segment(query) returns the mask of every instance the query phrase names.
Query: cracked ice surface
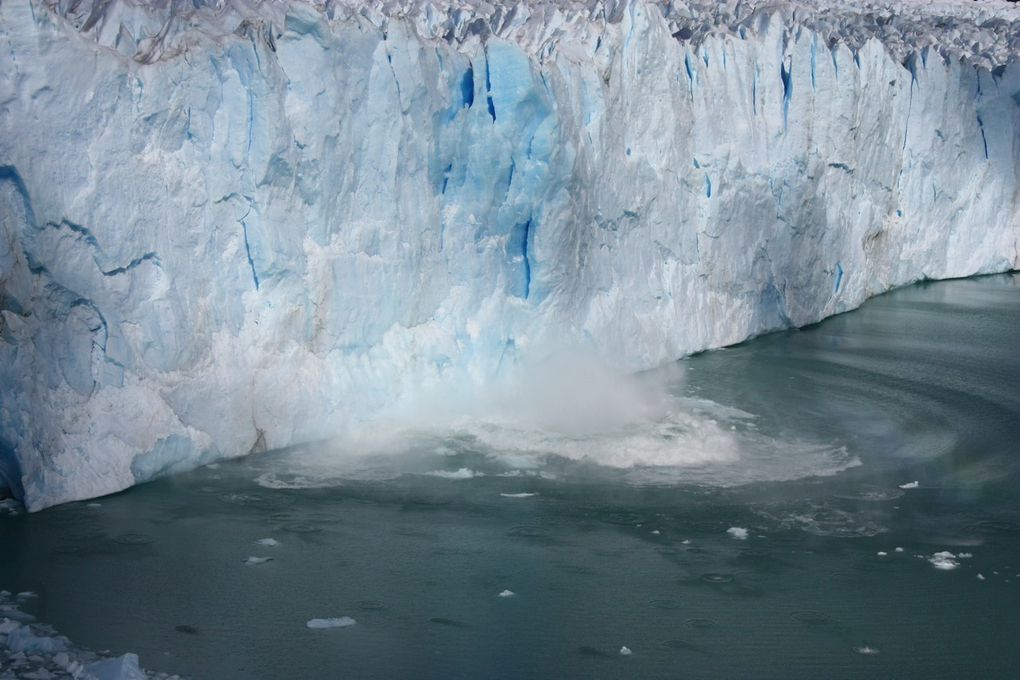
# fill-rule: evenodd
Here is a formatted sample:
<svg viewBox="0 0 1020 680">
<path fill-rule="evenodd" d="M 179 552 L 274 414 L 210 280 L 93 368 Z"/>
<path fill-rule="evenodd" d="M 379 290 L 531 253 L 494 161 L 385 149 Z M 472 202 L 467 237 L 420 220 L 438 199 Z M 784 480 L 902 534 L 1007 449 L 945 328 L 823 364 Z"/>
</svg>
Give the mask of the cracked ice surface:
<svg viewBox="0 0 1020 680">
<path fill-rule="evenodd" d="M 321 438 L 442 385 L 478 385 L 556 350 L 582 346 L 619 371 L 648 368 L 689 353 L 853 309 L 869 296 L 921 278 L 952 277 L 1017 268 L 1020 75 L 1017 8 L 1001 2 L 725 2 L 450 3 L 410 2 L 277 3 L 235 0 L 201 3 L 83 2 L 74 4 L 9 0 L 0 5 L 0 452 L 0 481 L 33 508 L 117 491 L 138 481 L 219 458 Z"/>
</svg>

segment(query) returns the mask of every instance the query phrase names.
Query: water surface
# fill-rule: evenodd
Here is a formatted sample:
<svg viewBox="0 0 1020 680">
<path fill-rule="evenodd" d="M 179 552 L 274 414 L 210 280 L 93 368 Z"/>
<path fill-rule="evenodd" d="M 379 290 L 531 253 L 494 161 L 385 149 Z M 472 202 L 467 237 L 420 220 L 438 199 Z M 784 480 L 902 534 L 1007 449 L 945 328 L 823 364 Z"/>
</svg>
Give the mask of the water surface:
<svg viewBox="0 0 1020 680">
<path fill-rule="evenodd" d="M 705 353 L 647 375 L 650 406 L 606 425 L 601 435 L 500 414 L 448 422 L 407 435 L 385 455 L 361 455 L 334 444 L 256 456 L 145 485 L 89 505 L 79 502 L 27 516 L 0 517 L 0 588 L 40 593 L 24 607 L 84 646 L 139 653 L 145 667 L 203 678 L 354 677 L 358 678 L 641 677 L 1015 678 L 1020 661 L 1020 275 L 916 285 L 870 301 L 863 308 L 806 329 L 763 337 L 726 350 Z M 347 616 L 357 620 L 353 626 L 312 631 L 307 620 Z M 944 550 L 956 568 L 938 569 L 931 557 Z M 271 562 L 244 564 L 249 557 L 272 557 Z"/>
</svg>

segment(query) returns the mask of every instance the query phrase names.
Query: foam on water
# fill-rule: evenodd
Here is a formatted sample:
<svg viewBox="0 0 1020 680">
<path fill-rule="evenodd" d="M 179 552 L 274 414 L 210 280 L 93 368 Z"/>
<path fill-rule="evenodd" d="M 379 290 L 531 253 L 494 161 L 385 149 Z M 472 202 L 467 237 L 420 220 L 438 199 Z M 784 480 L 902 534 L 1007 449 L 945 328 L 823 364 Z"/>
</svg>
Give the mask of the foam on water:
<svg viewBox="0 0 1020 680">
<path fill-rule="evenodd" d="M 536 476 L 546 478 L 583 479 L 608 474 L 626 483 L 648 485 L 692 483 L 721 486 L 832 475 L 861 463 L 840 443 L 775 436 L 762 430 L 755 414 L 685 394 L 682 369 L 677 364 L 649 374 L 619 376 L 590 361 L 574 358 L 546 363 L 485 395 L 437 394 L 393 416 L 388 423 L 353 432 L 341 439 L 302 448 L 299 455 L 278 457 L 278 463 L 255 479 L 260 486 L 277 490 L 337 486 L 348 480 L 389 480 L 406 473 L 465 481 L 481 476 Z"/>
</svg>

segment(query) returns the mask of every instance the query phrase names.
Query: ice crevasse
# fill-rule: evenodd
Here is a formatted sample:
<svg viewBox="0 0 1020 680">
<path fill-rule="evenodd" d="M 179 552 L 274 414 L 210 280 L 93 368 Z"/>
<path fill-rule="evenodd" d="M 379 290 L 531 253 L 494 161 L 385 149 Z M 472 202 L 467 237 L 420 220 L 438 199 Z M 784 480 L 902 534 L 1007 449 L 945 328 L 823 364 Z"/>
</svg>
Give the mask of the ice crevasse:
<svg viewBox="0 0 1020 680">
<path fill-rule="evenodd" d="M 0 484 L 32 509 L 111 492 L 213 459 L 327 437 L 440 385 L 478 385 L 552 352 L 581 347 L 621 372 L 643 369 L 767 331 L 806 324 L 855 307 L 871 295 L 923 278 L 955 277 L 1017 268 L 1020 233 L 1020 10 L 1007 2 L 672 2 L 593 0 L 586 2 L 340 2 L 4 0 L 0 16 Z"/>
</svg>

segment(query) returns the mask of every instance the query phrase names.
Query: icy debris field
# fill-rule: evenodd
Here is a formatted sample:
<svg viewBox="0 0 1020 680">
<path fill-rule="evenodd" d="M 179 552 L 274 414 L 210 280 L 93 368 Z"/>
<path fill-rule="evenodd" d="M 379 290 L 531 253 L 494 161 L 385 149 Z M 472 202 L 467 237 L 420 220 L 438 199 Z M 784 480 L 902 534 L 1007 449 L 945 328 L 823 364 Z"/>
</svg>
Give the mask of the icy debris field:
<svg viewBox="0 0 1020 680">
<path fill-rule="evenodd" d="M 34 593 L 24 592 L 14 595 L 7 591 L 0 591 L 0 680 L 179 680 L 179 676 L 162 673 L 149 673 L 140 668 L 137 655 L 130 653 L 119 656 L 100 654 L 77 647 L 69 640 L 21 609 L 25 601 L 35 597 Z"/>
</svg>

